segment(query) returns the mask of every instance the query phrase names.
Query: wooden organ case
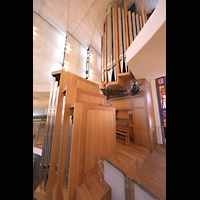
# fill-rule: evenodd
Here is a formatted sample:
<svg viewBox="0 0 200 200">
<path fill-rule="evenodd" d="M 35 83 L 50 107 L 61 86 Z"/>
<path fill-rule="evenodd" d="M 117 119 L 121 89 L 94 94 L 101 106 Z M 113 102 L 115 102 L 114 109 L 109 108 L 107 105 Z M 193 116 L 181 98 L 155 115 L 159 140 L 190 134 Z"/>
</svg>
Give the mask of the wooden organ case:
<svg viewBox="0 0 200 200">
<path fill-rule="evenodd" d="M 126 87 L 127 83 L 133 81 L 134 77 L 126 62 L 126 52 L 132 42 L 137 36 L 147 20 L 145 12 L 143 8 L 143 2 L 140 0 L 141 8 L 141 16 L 136 12 L 135 4 L 129 11 L 127 5 L 127 0 L 123 0 L 123 5 L 119 6 L 116 0 L 114 0 L 114 5 L 106 12 L 104 24 L 103 25 L 104 29 L 103 36 L 101 40 L 101 81 L 107 89 L 127 89 Z M 130 139 L 134 140 L 134 143 L 147 148 L 152 152 L 155 148 L 156 144 L 156 137 L 155 124 L 150 85 L 146 79 L 141 79 L 136 82 L 142 84 L 141 90 L 143 91 L 140 96 L 130 97 L 132 98 L 114 99 L 107 100 L 111 105 L 116 108 L 116 113 L 117 129 L 121 129 L 122 135 L 126 132 L 129 132 Z"/>
<path fill-rule="evenodd" d="M 75 199 L 76 188 L 91 177 L 91 176 L 99 171 L 98 161 L 100 160 L 100 154 L 107 159 L 116 154 L 116 115 L 115 108 L 105 106 L 107 102 L 106 96 L 99 94 L 99 85 L 66 71 L 62 69 L 61 71 L 53 72 L 52 75 L 60 79 L 60 84 L 57 108 L 51 153 L 50 166 L 48 175 L 47 188 L 45 191 L 38 187 L 35 192 L 34 196 L 38 199 L 60 199 L 58 200 L 67 199 L 71 200 Z M 63 120 L 62 127 L 61 126 L 61 120 Z M 62 101 L 64 97 L 66 101 Z M 73 117 L 73 124 L 72 121 L 72 115 Z M 67 179 L 66 176 L 66 170 L 67 172 Z"/>
<path fill-rule="evenodd" d="M 150 84 L 145 80 L 147 79 L 138 79 L 137 82 L 140 86 L 140 91 L 139 95 L 122 98 L 111 99 L 107 101 L 112 105 L 110 106 L 112 106 L 116 108 L 116 112 L 117 112 L 116 116 L 117 126 L 116 128 L 120 128 L 125 130 L 129 132 L 130 138 L 131 140 L 132 138 L 135 144 L 148 148 L 152 153 L 154 151 L 156 144 L 156 134 L 154 117 L 153 106 L 152 102 Z M 124 123 L 119 124 L 119 120 L 123 119 Z M 133 84 L 131 79 L 131 81 L 129 81 L 130 85 Z"/>
</svg>

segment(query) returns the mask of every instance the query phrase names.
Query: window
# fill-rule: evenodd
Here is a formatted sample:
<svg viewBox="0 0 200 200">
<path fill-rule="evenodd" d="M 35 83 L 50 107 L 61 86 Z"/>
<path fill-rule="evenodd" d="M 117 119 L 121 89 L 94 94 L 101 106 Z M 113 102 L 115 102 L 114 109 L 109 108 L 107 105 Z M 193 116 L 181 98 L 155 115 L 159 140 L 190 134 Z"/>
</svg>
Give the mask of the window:
<svg viewBox="0 0 200 200">
<path fill-rule="evenodd" d="M 87 54 L 86 67 L 86 79 L 90 78 L 89 77 L 89 47 L 87 50 Z"/>
</svg>

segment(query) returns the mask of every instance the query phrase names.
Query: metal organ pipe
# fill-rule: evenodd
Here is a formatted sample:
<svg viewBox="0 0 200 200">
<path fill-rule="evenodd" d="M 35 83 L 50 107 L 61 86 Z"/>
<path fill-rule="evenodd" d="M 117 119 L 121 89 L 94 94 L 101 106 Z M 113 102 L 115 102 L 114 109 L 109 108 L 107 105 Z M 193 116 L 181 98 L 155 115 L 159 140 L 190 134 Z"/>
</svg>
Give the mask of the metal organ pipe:
<svg viewBox="0 0 200 200">
<path fill-rule="evenodd" d="M 129 35 L 130 45 L 133 41 L 132 30 L 132 24 L 131 15 L 131 11 L 128 11 L 128 19 L 129 31 Z"/>
<path fill-rule="evenodd" d="M 135 13 L 133 11 L 132 16 L 133 30 L 133 41 L 136 37 L 136 28 L 135 17 Z"/>
<path fill-rule="evenodd" d="M 112 48 L 112 81 L 116 81 L 117 80 L 116 73 L 116 46 L 115 42 L 116 44 L 115 39 L 115 27 L 114 14 L 115 10 L 114 12 L 114 7 L 112 7 L 112 45 L 113 43 Z"/>
<path fill-rule="evenodd" d="M 117 81 L 117 73 L 124 73 L 128 72 L 128 67 L 126 63 L 126 51 L 128 47 L 127 46 L 127 40 L 131 40 L 130 41 L 131 44 L 135 39 L 139 33 L 143 26 L 142 21 L 142 17 L 138 15 L 135 9 L 135 8 L 134 4 L 128 12 L 127 11 L 128 29 L 128 35 L 126 32 L 126 25 L 125 12 L 126 10 L 119 7 L 117 9 L 114 7 L 110 7 L 106 13 L 102 43 L 102 64 L 101 62 L 102 68 L 101 74 L 102 76 L 102 82 L 107 82 Z M 116 43 L 116 36 L 118 36 L 118 45 Z M 116 53 L 118 54 L 119 58 L 116 58 Z M 119 48 L 117 53 L 116 47 L 120 47 Z M 116 29 L 115 24 L 119 27 Z M 119 59 L 119 63 L 115 62 Z M 117 69 L 118 63 L 119 65 L 119 69 Z M 118 30 L 118 33 L 115 32 Z M 115 5 L 117 6 L 117 2 Z M 114 18 L 116 17 L 117 19 Z"/>
<path fill-rule="evenodd" d="M 139 18 L 137 13 L 136 16 L 136 23 L 137 31 L 137 35 L 138 35 L 140 31 L 139 22 Z"/>
<path fill-rule="evenodd" d="M 126 33 L 125 26 L 125 18 L 124 9 L 122 9 L 122 23 L 123 27 L 122 25 L 123 29 L 123 72 L 121 73 L 127 72 L 126 57 L 126 52 L 127 48 L 126 43 L 126 35 L 125 31 Z"/>
<path fill-rule="evenodd" d="M 127 48 L 126 45 L 126 39 L 125 26 L 125 22 L 124 9 L 122 9 L 122 24 L 123 38 L 123 52 L 124 54 Z"/>
<path fill-rule="evenodd" d="M 103 45 L 102 46 L 102 82 L 106 81 L 105 80 L 105 71 L 104 73 L 105 69 L 105 32 L 103 32 L 103 36 L 102 41 Z"/>
<path fill-rule="evenodd" d="M 139 16 L 139 20 L 140 30 L 142 29 L 142 18 L 143 17 Z"/>
<path fill-rule="evenodd" d="M 111 77 L 112 73 L 110 72 L 112 72 L 111 68 L 112 56 L 112 39 L 111 24 L 111 12 L 108 12 L 110 13 L 106 16 L 107 18 L 107 28 L 106 26 L 107 30 L 107 70 L 108 78 L 108 82 L 111 82 Z"/>
<path fill-rule="evenodd" d="M 106 71 L 107 67 L 106 60 L 106 40 L 107 36 L 106 38 L 106 33 L 104 30 L 103 37 L 103 59 L 104 73 L 104 79 L 107 83 L 107 75 Z M 106 26 L 105 29 L 106 31 Z"/>
<path fill-rule="evenodd" d="M 121 9 L 122 8 L 118 7 L 118 20 L 119 34 L 119 59 L 120 71 L 122 74 L 123 70 L 123 50 L 122 35 L 122 26 L 121 13 Z"/>
<path fill-rule="evenodd" d="M 104 72 L 103 59 L 103 37 L 101 37 L 101 82 L 104 82 Z"/>
<path fill-rule="evenodd" d="M 56 112 L 58 98 L 58 94 L 59 90 L 58 82 L 55 77 L 52 77 L 52 81 L 50 93 L 48 109 L 47 114 L 46 124 L 44 136 L 42 153 L 41 158 L 40 169 L 39 174 L 40 184 L 40 188 L 42 188 L 42 183 L 44 183 L 44 190 L 46 190 L 46 186 L 47 182 L 49 169 L 50 165 L 50 157 L 51 153 L 52 141 L 54 129 L 54 127 Z"/>
</svg>

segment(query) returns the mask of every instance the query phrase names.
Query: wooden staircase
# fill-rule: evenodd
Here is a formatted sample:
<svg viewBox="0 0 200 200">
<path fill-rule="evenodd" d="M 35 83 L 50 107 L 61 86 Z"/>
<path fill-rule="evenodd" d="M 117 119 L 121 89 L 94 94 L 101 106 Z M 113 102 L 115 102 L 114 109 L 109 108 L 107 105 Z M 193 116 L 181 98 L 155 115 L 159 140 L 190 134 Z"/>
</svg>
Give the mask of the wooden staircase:
<svg viewBox="0 0 200 200">
<path fill-rule="evenodd" d="M 82 183 L 76 190 L 76 200 L 111 200 L 111 188 L 104 180 L 100 181 L 100 177 L 99 174 L 95 174 L 85 182 Z"/>
<path fill-rule="evenodd" d="M 150 154 L 150 152 L 148 149 L 141 146 L 137 145 L 132 142 L 131 141 L 128 145 L 124 145 L 124 141 L 120 139 L 117 139 L 117 142 L 116 155 L 113 156 L 108 159 L 110 162 L 118 168 L 125 173 L 128 178 L 133 179 L 137 176 L 137 174 L 141 167 L 144 162 Z"/>
</svg>

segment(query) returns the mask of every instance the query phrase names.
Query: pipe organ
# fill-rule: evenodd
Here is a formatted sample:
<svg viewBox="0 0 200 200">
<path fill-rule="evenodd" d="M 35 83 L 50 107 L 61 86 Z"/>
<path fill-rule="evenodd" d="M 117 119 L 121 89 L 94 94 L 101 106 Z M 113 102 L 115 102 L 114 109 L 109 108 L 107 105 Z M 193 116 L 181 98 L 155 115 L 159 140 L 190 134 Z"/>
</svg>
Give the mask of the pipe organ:
<svg viewBox="0 0 200 200">
<path fill-rule="evenodd" d="M 106 96 L 99 94 L 99 85 L 90 81 L 73 74 L 62 69 L 63 70 L 52 72 L 53 80 L 49 103 L 49 107 L 47 117 L 47 127 L 44 138 L 40 169 L 40 184 L 36 189 L 33 197 L 39 200 L 43 199 L 52 200 L 64 200 L 68 199 L 72 200 L 76 200 L 76 189 L 93 175 L 99 173 L 98 161 L 99 161 L 101 155 L 107 159 L 116 154 L 116 112 L 114 107 L 108 107 L 107 104 Z"/>
<path fill-rule="evenodd" d="M 111 24 L 112 26 L 111 21 L 112 18 L 111 13 L 112 15 L 111 11 L 110 9 L 110 11 L 106 18 L 107 18 L 107 41 L 106 39 L 107 45 L 107 70 L 108 78 L 108 82 L 111 82 L 112 78 L 111 80 L 112 77 L 111 77 L 113 69 L 112 67 L 111 69 L 112 65 L 112 34 L 111 29 L 112 31 L 111 27 L 112 29 Z"/>
<path fill-rule="evenodd" d="M 133 74 L 128 68 L 126 61 L 126 51 L 129 46 L 134 40 L 139 33 L 147 19 L 146 15 L 144 15 L 145 11 L 143 9 L 142 0 L 140 1 L 141 5 L 141 9 L 142 15 L 139 16 L 135 8 L 135 4 L 132 5 L 128 11 L 127 6 L 127 0 L 124 0 L 124 3 L 122 7 L 118 7 L 117 0 L 114 0 L 114 6 L 110 7 L 106 13 L 103 28 L 103 36 L 101 40 L 101 80 L 103 84 L 107 87 L 114 88 L 121 88 L 124 86 L 124 82 L 129 80 L 133 78 Z M 116 86 L 116 87 L 113 86 L 111 87 L 112 84 Z"/>
</svg>

